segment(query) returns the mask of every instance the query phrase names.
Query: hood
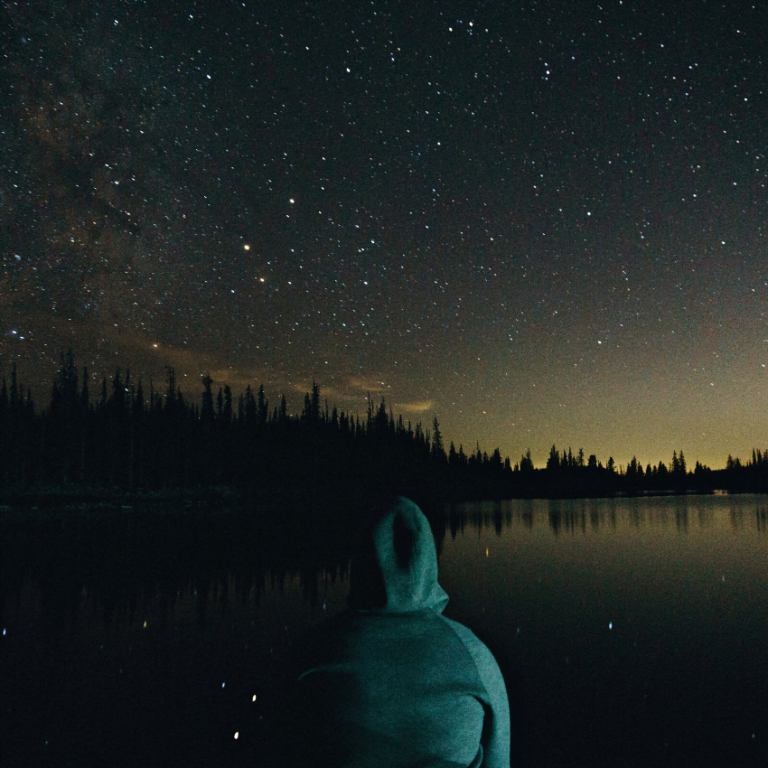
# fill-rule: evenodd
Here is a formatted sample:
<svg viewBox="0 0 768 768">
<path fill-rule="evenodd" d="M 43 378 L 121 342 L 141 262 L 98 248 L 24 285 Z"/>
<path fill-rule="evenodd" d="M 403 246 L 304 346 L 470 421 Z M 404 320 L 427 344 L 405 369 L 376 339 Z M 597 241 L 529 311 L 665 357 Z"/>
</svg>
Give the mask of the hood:
<svg viewBox="0 0 768 768">
<path fill-rule="evenodd" d="M 416 504 L 400 496 L 396 501 L 372 514 L 364 525 L 352 558 L 348 607 L 359 610 L 398 613 L 430 608 L 441 614 L 448 601 L 448 596 L 437 582 L 437 559 L 434 541 L 428 520 Z"/>
</svg>

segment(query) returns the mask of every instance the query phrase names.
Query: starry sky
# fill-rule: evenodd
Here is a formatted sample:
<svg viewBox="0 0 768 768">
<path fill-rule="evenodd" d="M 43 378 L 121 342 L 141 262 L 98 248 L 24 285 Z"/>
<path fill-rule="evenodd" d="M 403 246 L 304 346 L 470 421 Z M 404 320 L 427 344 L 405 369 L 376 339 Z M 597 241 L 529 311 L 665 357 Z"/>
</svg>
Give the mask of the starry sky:
<svg viewBox="0 0 768 768">
<path fill-rule="evenodd" d="M 166 365 L 174 366 L 184 394 L 198 398 L 203 372 L 237 392 L 262 383 L 273 406 L 283 392 L 295 413 L 314 379 L 331 405 L 364 415 L 367 395 L 426 427 L 437 414 L 445 440 L 518 458 L 528 447 L 541 467 L 553 443 L 617 461 L 670 462 L 673 449 L 715 468 L 768 442 L 768 158 L 768 6 L 735 2 L 382 2 L 241 2 L 30 1 L 0 4 L 0 368 L 7 377 L 12 360 L 38 400 L 47 402 L 60 351 L 71 347 L 97 383 L 119 366 L 163 386 Z"/>
</svg>

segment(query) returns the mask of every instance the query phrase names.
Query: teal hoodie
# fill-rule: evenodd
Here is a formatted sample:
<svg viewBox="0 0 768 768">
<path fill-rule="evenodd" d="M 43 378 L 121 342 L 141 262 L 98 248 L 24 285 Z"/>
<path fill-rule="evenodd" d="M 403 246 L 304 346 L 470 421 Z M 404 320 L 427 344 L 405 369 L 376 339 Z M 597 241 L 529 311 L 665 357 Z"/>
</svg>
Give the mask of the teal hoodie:
<svg viewBox="0 0 768 768">
<path fill-rule="evenodd" d="M 281 676 L 281 690 L 271 718 L 274 726 L 264 746 L 278 766 L 332 766 L 340 768 L 408 768 L 508 767 L 510 763 L 510 724 L 507 694 L 500 670 L 490 651 L 468 628 L 441 615 L 449 599 L 437 581 L 437 560 L 434 541 L 427 519 L 414 503 L 401 497 L 392 507 L 372 517 L 364 528 L 352 561 L 347 609 L 304 634 L 286 653 Z"/>
</svg>

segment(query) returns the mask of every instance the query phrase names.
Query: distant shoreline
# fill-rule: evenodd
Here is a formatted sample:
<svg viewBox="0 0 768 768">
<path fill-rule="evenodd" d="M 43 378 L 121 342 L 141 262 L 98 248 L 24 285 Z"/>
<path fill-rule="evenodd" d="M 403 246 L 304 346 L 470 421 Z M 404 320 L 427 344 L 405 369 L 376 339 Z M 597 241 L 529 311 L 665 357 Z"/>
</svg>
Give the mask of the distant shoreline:
<svg viewBox="0 0 768 768">
<path fill-rule="evenodd" d="M 214 509 L 252 509 L 265 506 L 288 507 L 317 501 L 320 506 L 327 506 L 326 489 L 295 489 L 273 488 L 254 493 L 253 489 L 241 489 L 223 486 L 207 488 L 186 488 L 126 491 L 122 489 L 86 488 L 53 488 L 23 491 L 0 491 L 0 514 L 11 511 L 63 511 L 67 512 L 147 510 L 172 503 L 176 511 Z M 737 495 L 755 492 L 723 489 L 700 490 L 696 489 L 655 489 L 631 491 L 623 490 L 610 493 L 575 494 L 555 493 L 544 495 L 521 494 L 502 498 L 433 498 L 432 504 L 486 502 L 520 499 L 574 500 L 578 499 L 625 498 L 638 498 L 668 496 Z M 340 506 L 353 499 L 338 498 L 336 503 Z"/>
</svg>

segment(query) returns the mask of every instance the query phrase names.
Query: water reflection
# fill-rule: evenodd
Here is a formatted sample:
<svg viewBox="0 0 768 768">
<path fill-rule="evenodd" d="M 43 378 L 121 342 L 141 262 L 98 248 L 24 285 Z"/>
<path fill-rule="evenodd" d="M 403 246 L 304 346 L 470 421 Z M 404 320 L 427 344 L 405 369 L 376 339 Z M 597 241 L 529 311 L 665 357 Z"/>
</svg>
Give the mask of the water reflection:
<svg viewBox="0 0 768 768">
<path fill-rule="evenodd" d="M 151 606 L 163 627 L 179 605 L 193 597 L 198 624 L 203 625 L 213 607 L 225 613 L 231 605 L 258 605 L 265 592 L 283 592 L 287 584 L 297 585 L 310 607 L 316 607 L 320 590 L 347 579 L 352 542 L 349 529 L 278 524 L 263 513 L 219 512 L 152 512 L 144 513 L 5 518 L 0 522 L 3 613 L 21 607 L 25 586 L 33 585 L 40 598 L 39 613 L 51 630 L 84 612 L 98 617 L 106 626 L 115 621 L 136 622 Z M 644 529 L 667 530 L 671 518 L 679 535 L 722 526 L 724 512 L 732 530 L 766 532 L 768 504 L 764 497 L 691 496 L 642 499 L 518 500 L 446 505 L 444 520 L 432 520 L 438 554 L 442 553 L 446 534 L 453 541 L 471 531 L 491 530 L 499 538 L 505 530 L 538 530 L 545 521 L 552 536 L 594 536 L 605 530 Z"/>
<path fill-rule="evenodd" d="M 620 518 L 625 518 L 629 525 L 635 529 L 650 526 L 666 529 L 673 518 L 676 530 L 685 533 L 690 529 L 692 517 L 699 528 L 715 525 L 716 515 L 721 512 L 728 513 L 732 528 L 737 529 L 754 524 L 757 531 L 764 531 L 768 517 L 768 503 L 763 496 L 751 495 L 727 496 L 697 496 L 690 495 L 628 498 L 590 499 L 513 500 L 490 502 L 446 505 L 447 518 L 452 539 L 465 532 L 466 526 L 479 531 L 492 527 L 498 536 L 503 529 L 520 525 L 532 530 L 535 520 L 546 519 L 553 534 L 598 532 L 602 526 L 617 527 Z"/>
<path fill-rule="evenodd" d="M 202 625 L 213 606 L 225 613 L 231 604 L 258 605 L 265 592 L 283 589 L 287 582 L 297 582 L 309 605 L 316 606 L 320 585 L 346 578 L 349 561 L 349 536 L 342 532 L 330 536 L 318 535 L 312 527 L 301 529 L 278 525 L 255 513 L 178 512 L 53 516 L 2 520 L 1 538 L 3 611 L 21 608 L 24 588 L 32 586 L 39 596 L 39 611 L 50 631 L 83 613 L 96 616 L 106 625 L 123 621 L 134 623 L 151 608 L 163 626 L 178 604 L 194 598 L 196 621 Z"/>
<path fill-rule="evenodd" d="M 765 628 L 765 607 L 768 594 L 768 501 L 762 496 L 686 497 L 589 500 L 539 500 L 503 502 L 498 512 L 505 522 L 500 536 L 494 529 L 492 508 L 469 505 L 453 509 L 452 530 L 465 530 L 446 543 L 440 565 L 442 583 L 451 598 L 452 617 L 470 626 L 489 645 L 518 694 L 517 716 L 524 725 L 518 753 L 535 765 L 764 765 L 768 742 L 768 638 Z"/>
</svg>

